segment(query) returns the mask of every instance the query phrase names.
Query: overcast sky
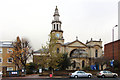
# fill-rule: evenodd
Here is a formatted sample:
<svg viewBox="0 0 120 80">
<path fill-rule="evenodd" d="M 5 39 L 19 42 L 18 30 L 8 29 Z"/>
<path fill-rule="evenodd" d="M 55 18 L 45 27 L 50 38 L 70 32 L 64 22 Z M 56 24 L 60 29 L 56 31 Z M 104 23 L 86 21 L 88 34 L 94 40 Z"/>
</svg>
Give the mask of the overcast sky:
<svg viewBox="0 0 120 80">
<path fill-rule="evenodd" d="M 118 1 L 120 0 L 0 0 L 0 41 L 14 41 L 18 35 L 21 38 L 27 38 L 30 42 L 32 47 L 36 50 L 38 49 L 48 41 L 48 36 L 52 28 L 51 21 L 52 23 L 55 7 L 57 4 L 60 16 L 60 20 L 62 21 L 62 30 L 64 31 L 63 36 L 65 40 L 65 42 L 71 42 L 75 40 L 76 40 L 76 36 L 78 36 L 78 38 L 81 42 L 86 43 L 86 40 L 91 40 L 89 39 L 93 38 L 93 40 L 98 40 L 101 38 L 103 42 L 103 45 L 112 41 L 112 29 L 117 23 L 118 25 Z M 118 39 L 118 31 L 117 33 L 118 28 L 115 28 L 115 40 Z"/>
</svg>

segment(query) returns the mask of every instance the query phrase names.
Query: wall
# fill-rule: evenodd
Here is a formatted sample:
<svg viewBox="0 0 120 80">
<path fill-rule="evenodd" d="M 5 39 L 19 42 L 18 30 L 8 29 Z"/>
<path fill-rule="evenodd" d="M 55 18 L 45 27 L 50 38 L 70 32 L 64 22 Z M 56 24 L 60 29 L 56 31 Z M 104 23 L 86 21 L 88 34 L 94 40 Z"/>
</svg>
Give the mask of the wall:
<svg viewBox="0 0 120 80">
<path fill-rule="evenodd" d="M 113 58 L 113 42 L 107 44 L 105 44 L 104 49 L 104 56 L 107 58 L 112 60 Z M 119 60 L 120 58 L 120 53 L 119 55 L 120 51 L 120 40 L 118 40 L 114 42 L 114 60 Z"/>
<path fill-rule="evenodd" d="M 12 63 L 8 63 L 7 60 L 9 57 L 10 59 L 10 53 L 6 52 L 9 51 L 6 49 L 12 50 L 12 48 L 2 48 L 3 50 L 2 57 L 3 59 L 2 66 L 11 67 L 13 67 L 13 70 L 15 70 L 15 65 L 12 61 Z"/>
</svg>

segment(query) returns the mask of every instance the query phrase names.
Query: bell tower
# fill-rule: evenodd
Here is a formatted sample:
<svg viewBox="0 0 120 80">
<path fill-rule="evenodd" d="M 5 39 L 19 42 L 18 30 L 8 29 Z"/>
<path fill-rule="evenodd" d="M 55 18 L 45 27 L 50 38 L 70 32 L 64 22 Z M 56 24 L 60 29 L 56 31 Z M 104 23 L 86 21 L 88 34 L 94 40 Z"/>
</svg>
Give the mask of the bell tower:
<svg viewBox="0 0 120 80">
<path fill-rule="evenodd" d="M 52 29 L 50 34 L 53 34 L 53 32 L 58 39 L 58 43 L 64 44 L 63 33 L 63 31 L 61 29 L 61 25 L 62 23 L 59 19 L 60 16 L 58 10 L 57 6 L 56 5 L 55 11 L 53 17 L 54 17 L 54 21 L 53 19 L 51 25 L 52 23 Z"/>
</svg>

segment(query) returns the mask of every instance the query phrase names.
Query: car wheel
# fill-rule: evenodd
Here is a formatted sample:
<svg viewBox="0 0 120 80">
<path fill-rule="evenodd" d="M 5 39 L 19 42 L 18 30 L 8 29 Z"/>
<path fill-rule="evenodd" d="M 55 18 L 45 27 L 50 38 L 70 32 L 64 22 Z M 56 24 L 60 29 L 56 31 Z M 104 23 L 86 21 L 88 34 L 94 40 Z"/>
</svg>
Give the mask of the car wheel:
<svg viewBox="0 0 120 80">
<path fill-rule="evenodd" d="M 88 75 L 88 78 L 91 78 L 91 75 Z"/>
<path fill-rule="evenodd" d="M 75 74 L 74 78 L 78 78 L 77 74 L 76 76 Z"/>
<path fill-rule="evenodd" d="M 115 75 L 112 77 L 116 78 L 118 76 Z"/>
<path fill-rule="evenodd" d="M 96 76 L 99 78 L 100 78 L 100 76 Z"/>
<path fill-rule="evenodd" d="M 102 78 L 105 78 L 105 75 L 102 75 Z"/>
</svg>

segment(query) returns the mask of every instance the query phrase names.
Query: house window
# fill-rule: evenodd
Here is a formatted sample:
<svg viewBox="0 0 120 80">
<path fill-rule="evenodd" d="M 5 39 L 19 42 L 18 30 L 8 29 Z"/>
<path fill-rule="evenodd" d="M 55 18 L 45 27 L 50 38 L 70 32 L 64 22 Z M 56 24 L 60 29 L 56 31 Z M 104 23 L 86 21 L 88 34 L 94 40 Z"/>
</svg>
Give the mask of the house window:
<svg viewBox="0 0 120 80">
<path fill-rule="evenodd" d="M 2 58 L 0 56 L 0 63 L 2 63 Z"/>
<path fill-rule="evenodd" d="M 98 57 L 98 50 L 96 50 L 95 53 L 95 57 Z"/>
<path fill-rule="evenodd" d="M 13 71 L 13 67 L 7 67 L 7 71 Z"/>
<path fill-rule="evenodd" d="M 0 53 L 2 53 L 2 48 L 0 48 Z"/>
<path fill-rule="evenodd" d="M 13 59 L 14 58 L 8 58 L 7 62 L 10 63 L 12 63 Z"/>
<path fill-rule="evenodd" d="M 59 48 L 57 48 L 57 53 L 59 53 Z"/>
<path fill-rule="evenodd" d="M 11 49 L 7 49 L 7 53 L 12 53 L 13 51 Z"/>
</svg>

